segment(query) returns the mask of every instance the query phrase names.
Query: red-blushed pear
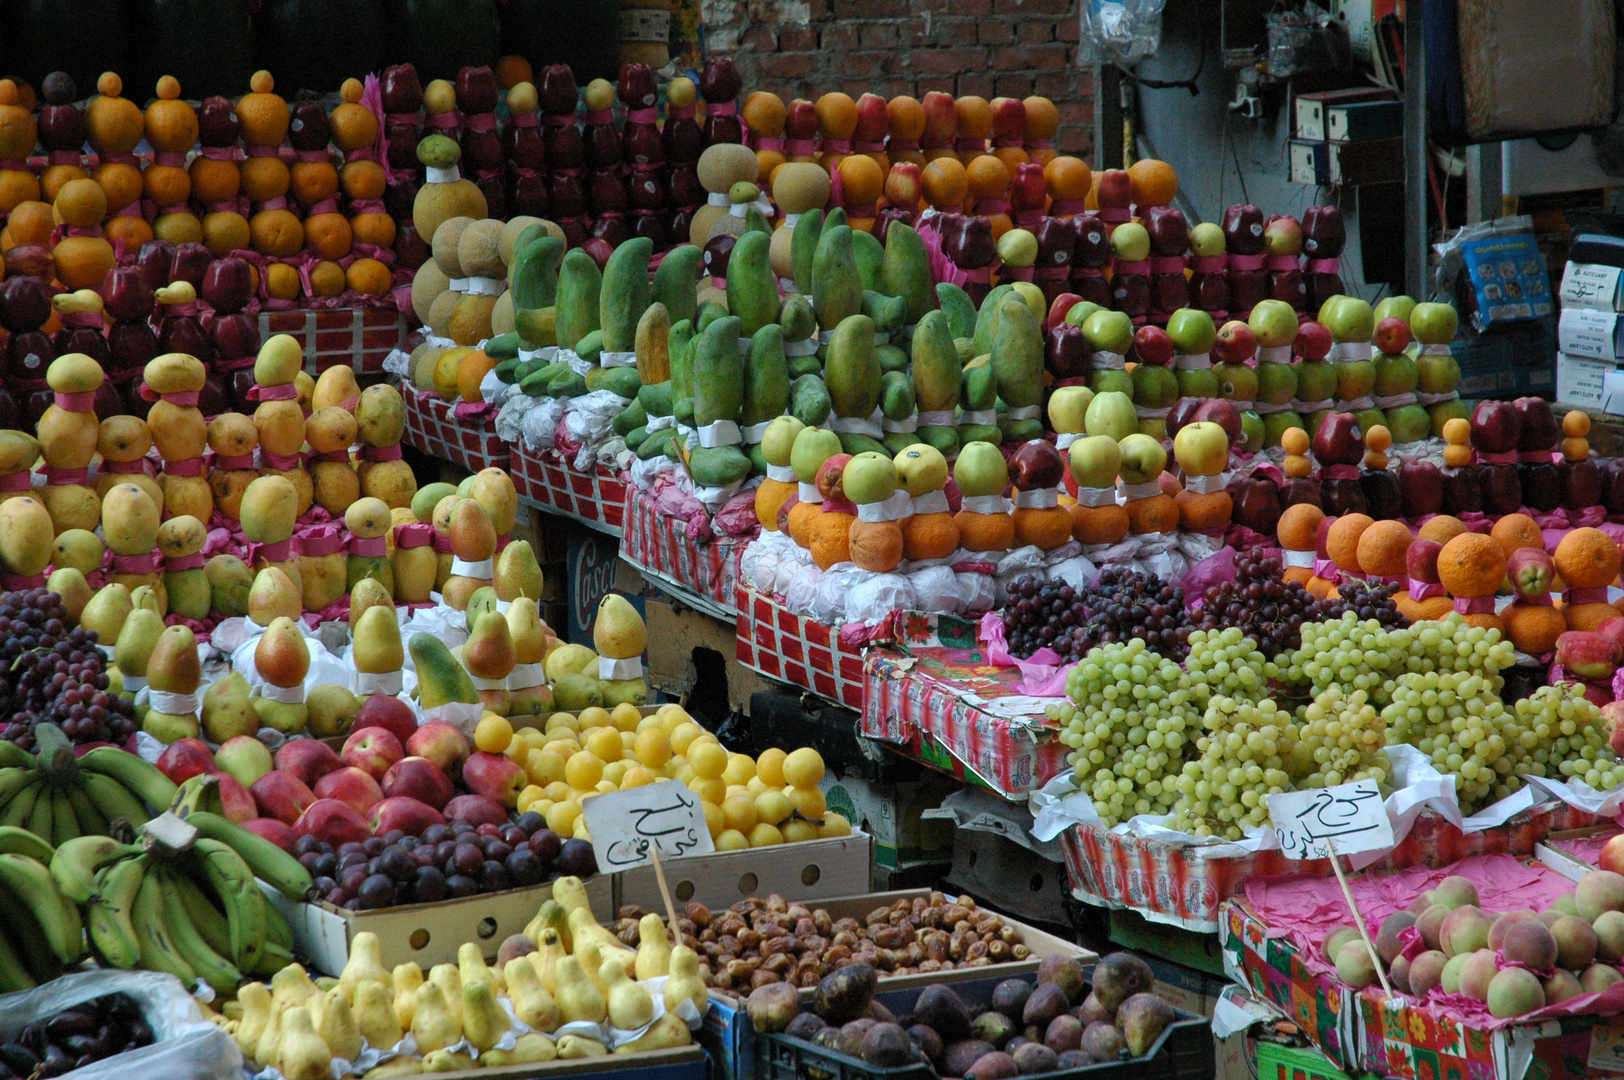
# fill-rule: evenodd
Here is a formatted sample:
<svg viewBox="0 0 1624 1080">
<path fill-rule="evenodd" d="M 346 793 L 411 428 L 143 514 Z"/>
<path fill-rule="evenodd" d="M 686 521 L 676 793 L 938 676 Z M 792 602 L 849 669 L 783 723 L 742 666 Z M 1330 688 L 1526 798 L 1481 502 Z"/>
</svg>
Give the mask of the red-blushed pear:
<svg viewBox="0 0 1624 1080">
<path fill-rule="evenodd" d="M 1624 652 L 1624 617 L 1613 617 L 1606 620 L 1597 627 L 1594 632 L 1610 639 Z"/>
<path fill-rule="evenodd" d="M 271 842 L 283 850 L 291 853 L 298 838 L 288 825 L 274 818 L 256 817 L 239 823 L 247 830 Z"/>
<path fill-rule="evenodd" d="M 458 795 L 445 806 L 445 816 L 448 821 L 467 821 L 476 826 L 487 824 L 500 827 L 508 822 L 508 812 L 500 803 L 479 794 Z"/>
<path fill-rule="evenodd" d="M 405 748 L 408 755 L 428 758 L 449 775 L 468 755 L 470 750 L 469 740 L 456 726 L 444 721 L 432 721 L 419 727 L 408 740 Z"/>
<path fill-rule="evenodd" d="M 392 732 L 404 748 L 418 728 L 417 719 L 410 706 L 394 695 L 374 694 L 364 699 L 352 724 L 352 730 L 359 730 L 369 727 L 382 727 Z"/>
<path fill-rule="evenodd" d="M 463 782 L 470 791 L 510 808 L 516 805 L 519 794 L 528 782 L 524 770 L 504 754 L 496 754 L 479 751 L 470 755 L 462 769 Z"/>
<path fill-rule="evenodd" d="M 213 754 L 205 743 L 195 738 L 181 738 L 170 744 L 159 757 L 156 764 L 159 770 L 174 783 L 178 785 L 193 776 L 217 771 L 217 764 Z"/>
<path fill-rule="evenodd" d="M 376 779 L 369 773 L 359 768 L 349 766 L 323 776 L 312 791 L 317 799 L 336 799 L 350 805 L 360 814 L 364 816 L 384 797 Z"/>
<path fill-rule="evenodd" d="M 215 764 L 219 770 L 230 775 L 247 788 L 274 768 L 271 752 L 265 745 L 252 735 L 239 735 L 226 740 L 214 755 Z"/>
<path fill-rule="evenodd" d="M 395 796 L 376 803 L 368 813 L 368 824 L 375 835 L 381 835 L 398 829 L 407 835 L 418 836 L 431 825 L 445 823 L 445 817 L 435 808 L 408 796 Z"/>
<path fill-rule="evenodd" d="M 421 802 L 437 810 L 442 810 L 452 798 L 455 792 L 453 784 L 445 772 L 429 759 L 415 756 L 404 758 L 391 767 L 382 779 L 381 788 L 385 798 L 408 797 Z"/>
<path fill-rule="evenodd" d="M 344 765 L 337 752 L 320 740 L 308 739 L 290 739 L 277 750 L 274 759 L 276 771 L 288 774 L 296 778 L 307 787 L 312 787 L 320 778 Z"/>
<path fill-rule="evenodd" d="M 314 794 L 298 777 L 289 772 L 278 770 L 267 774 L 254 783 L 249 790 L 259 808 L 261 816 L 272 817 L 288 825 L 293 825 L 310 805 L 316 801 Z"/>
<path fill-rule="evenodd" d="M 1259 302 L 1251 311 L 1246 324 L 1252 331 L 1259 347 L 1284 347 L 1292 345 L 1297 335 L 1298 327 L 1295 310 L 1286 302 L 1273 299 L 1266 299 Z"/>
<path fill-rule="evenodd" d="M 340 755 L 343 764 L 360 769 L 376 780 L 381 780 L 389 768 L 406 756 L 403 747 L 393 733 L 383 728 L 372 727 L 353 731 L 346 741 Z"/>
<path fill-rule="evenodd" d="M 293 830 L 298 836 L 311 836 L 320 841 L 331 844 L 336 848 L 346 843 L 362 843 L 371 837 L 372 833 L 365 819 L 350 804 L 329 798 L 314 801 L 294 823 Z"/>
<path fill-rule="evenodd" d="M 240 824 L 258 816 L 257 802 L 250 792 L 235 777 L 223 772 L 210 773 L 218 782 L 218 791 L 225 817 L 234 822 Z"/>
</svg>

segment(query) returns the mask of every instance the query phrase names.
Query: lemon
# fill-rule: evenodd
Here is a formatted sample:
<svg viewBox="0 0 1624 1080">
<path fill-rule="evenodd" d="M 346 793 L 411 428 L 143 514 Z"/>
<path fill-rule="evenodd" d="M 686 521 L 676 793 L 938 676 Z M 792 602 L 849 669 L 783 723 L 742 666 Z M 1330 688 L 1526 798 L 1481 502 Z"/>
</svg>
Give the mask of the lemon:
<svg viewBox="0 0 1624 1080">
<path fill-rule="evenodd" d="M 612 783 L 618 789 L 625 774 L 632 767 L 622 760 L 616 760 L 606 765 L 603 770 L 603 780 Z"/>
<path fill-rule="evenodd" d="M 611 724 L 610 712 L 598 706 L 592 706 L 580 711 L 578 718 L 580 728 L 584 730 Z"/>
<path fill-rule="evenodd" d="M 728 828 L 747 835 L 758 822 L 758 814 L 754 799 L 747 795 L 745 796 L 732 796 L 725 799 L 721 806 Z"/>
<path fill-rule="evenodd" d="M 532 783 L 521 790 L 516 801 L 516 806 L 520 814 L 528 812 L 533 804 L 545 798 L 545 793 L 540 785 Z"/>
<path fill-rule="evenodd" d="M 725 798 L 726 792 L 726 785 L 718 778 L 705 779 L 696 776 L 686 785 L 708 804 L 720 805 Z"/>
<path fill-rule="evenodd" d="M 617 784 L 606 779 L 600 781 L 596 786 L 596 792 L 600 794 L 613 792 L 619 790 Z"/>
<path fill-rule="evenodd" d="M 789 798 L 780 791 L 767 791 L 756 797 L 755 802 L 758 818 L 760 822 L 775 826 L 790 815 L 792 808 Z"/>
<path fill-rule="evenodd" d="M 756 776 L 760 778 L 764 784 L 770 787 L 783 787 L 786 782 L 783 771 L 783 765 L 787 756 L 784 750 L 776 748 L 770 748 L 762 752 L 756 763 Z"/>
<path fill-rule="evenodd" d="M 778 828 L 766 822 L 759 822 L 749 835 L 749 843 L 752 848 L 784 844 L 784 837 Z"/>
<path fill-rule="evenodd" d="M 803 817 L 814 818 L 821 818 L 826 810 L 826 803 L 823 793 L 817 788 L 790 787 L 784 792 L 794 810 L 799 812 Z"/>
<path fill-rule="evenodd" d="M 614 727 L 623 732 L 637 731 L 643 719 L 638 708 L 630 703 L 620 703 L 610 713 L 610 720 Z"/>
<path fill-rule="evenodd" d="M 584 750 L 571 755 L 565 764 L 565 778 L 571 787 L 580 791 L 593 790 L 602 778 L 604 764 L 601 759 Z"/>
<path fill-rule="evenodd" d="M 800 788 L 814 788 L 823 779 L 825 771 L 824 763 L 817 751 L 811 748 L 803 747 L 789 754 L 782 763 L 782 773 L 785 783 Z"/>
<path fill-rule="evenodd" d="M 852 832 L 852 825 L 844 815 L 834 812 L 828 812 L 823 817 L 823 825 L 820 831 L 821 836 L 827 838 L 849 836 Z"/>
<path fill-rule="evenodd" d="M 568 836 L 573 835 L 573 826 L 580 814 L 579 804 L 573 801 L 560 801 L 546 812 L 547 825 L 554 832 L 562 836 Z"/>
<path fill-rule="evenodd" d="M 707 780 L 721 778 L 728 765 L 728 754 L 718 743 L 711 741 L 696 741 L 689 746 L 685 755 L 694 771 L 695 775 Z"/>
<path fill-rule="evenodd" d="M 785 843 L 796 843 L 819 838 L 819 832 L 818 828 L 803 820 L 793 819 L 782 823 L 781 834 Z"/>
<path fill-rule="evenodd" d="M 755 761 L 748 755 L 740 753 L 729 753 L 727 766 L 722 775 L 730 786 L 746 784 L 756 773 Z"/>
<path fill-rule="evenodd" d="M 489 753 L 500 754 L 507 750 L 513 740 L 513 728 L 506 718 L 492 714 L 486 714 L 479 722 L 476 728 L 474 741 L 478 750 Z"/>
<path fill-rule="evenodd" d="M 672 750 L 678 754 L 685 754 L 692 743 L 704 734 L 703 730 L 698 726 L 690 722 L 684 722 L 671 731 L 670 738 Z"/>
<path fill-rule="evenodd" d="M 595 728 L 586 738 L 584 749 L 606 763 L 621 759 L 623 748 L 621 732 L 612 726 Z"/>
<path fill-rule="evenodd" d="M 721 807 L 709 802 L 702 803 L 708 829 L 714 841 L 725 829 L 725 820 Z"/>
<path fill-rule="evenodd" d="M 727 829 L 715 838 L 714 842 L 718 851 L 731 851 L 747 849 L 750 845 L 749 840 L 742 832 L 732 829 Z"/>
</svg>

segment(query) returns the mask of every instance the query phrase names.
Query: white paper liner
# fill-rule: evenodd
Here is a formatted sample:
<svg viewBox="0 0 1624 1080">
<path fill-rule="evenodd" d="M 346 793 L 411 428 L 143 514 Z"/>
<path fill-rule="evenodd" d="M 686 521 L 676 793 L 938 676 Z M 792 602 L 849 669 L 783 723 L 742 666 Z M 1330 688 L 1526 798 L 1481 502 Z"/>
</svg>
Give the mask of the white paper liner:
<svg viewBox="0 0 1624 1080">
<path fill-rule="evenodd" d="M 928 427 L 935 426 L 954 426 L 956 419 L 954 410 L 923 410 L 918 413 L 918 419 L 920 426 Z"/>
<path fill-rule="evenodd" d="M 1111 505 L 1117 505 L 1119 501 L 1116 487 L 1103 488 L 1087 487 L 1079 487 L 1077 494 L 1077 505 L 1094 508 Z"/>
<path fill-rule="evenodd" d="M 604 351 L 599 354 L 599 365 L 604 368 L 623 368 L 636 366 L 636 351 Z"/>
<path fill-rule="evenodd" d="M 426 168 L 425 176 L 427 184 L 455 183 L 460 179 L 460 172 L 457 164 L 444 168 L 430 166 Z"/>
<path fill-rule="evenodd" d="M 1452 346 L 1448 343 L 1438 343 L 1434 344 L 1422 344 L 1420 351 L 1420 355 L 1437 355 L 1452 356 Z"/>
<path fill-rule="evenodd" d="M 1353 412 L 1373 408 L 1375 404 L 1370 396 L 1362 396 L 1355 399 L 1338 399 L 1335 406 L 1338 411 L 1345 412 Z"/>
<path fill-rule="evenodd" d="M 816 484 L 798 482 L 798 502 L 821 504 L 824 500 L 821 492 Z"/>
<path fill-rule="evenodd" d="M 763 440 L 767 429 L 770 425 L 771 421 L 746 426 L 740 430 L 742 442 L 748 445 L 759 445 Z"/>
<path fill-rule="evenodd" d="M 1392 409 L 1416 403 L 1417 397 L 1414 392 L 1407 392 L 1394 395 L 1371 395 L 1375 407 L 1383 409 Z"/>
<path fill-rule="evenodd" d="M 198 712 L 201 695 L 199 691 L 187 692 L 172 692 L 153 689 L 149 687 L 146 691 L 148 704 L 152 711 L 168 715 L 177 715 L 194 714 Z M 303 701 L 301 685 L 299 689 L 301 695 L 298 701 Z"/>
<path fill-rule="evenodd" d="M 1228 473 L 1220 473 L 1215 475 L 1193 476 L 1186 476 L 1184 483 L 1184 490 L 1197 494 L 1208 494 L 1225 490 L 1228 478 Z"/>
<path fill-rule="evenodd" d="M 468 292 L 470 278 L 464 277 L 449 279 L 448 289 L 452 292 L 459 293 L 464 293 Z"/>
<path fill-rule="evenodd" d="M 797 483 L 793 466 L 768 464 L 766 472 L 767 479 L 783 483 Z"/>
<path fill-rule="evenodd" d="M 1209 370 L 1212 366 L 1209 352 L 1199 354 L 1175 354 L 1173 364 L 1174 370 Z"/>
<path fill-rule="evenodd" d="M 862 503 L 856 504 L 857 512 L 856 516 L 858 520 L 867 523 L 880 523 L 890 520 L 886 515 L 886 505 L 883 501 L 874 503 Z"/>
<path fill-rule="evenodd" d="M 1373 359 L 1374 349 L 1371 341 L 1363 342 L 1338 342 L 1333 345 L 1330 356 L 1333 361 L 1367 361 Z"/>
<path fill-rule="evenodd" d="M 1424 406 L 1429 406 L 1458 399 L 1460 395 L 1456 390 L 1441 394 L 1431 394 L 1417 391 L 1416 396 L 1418 403 Z"/>
<path fill-rule="evenodd" d="M 651 435 L 658 431 L 676 426 L 676 418 L 672 415 L 668 414 L 663 416 L 650 416 L 645 427 L 647 434 Z"/>
<path fill-rule="evenodd" d="M 901 420 L 893 420 L 888 418 L 882 419 L 882 427 L 885 432 L 911 434 L 917 431 L 919 424 L 919 418 L 917 412 Z"/>
<path fill-rule="evenodd" d="M 734 217 L 742 219 L 746 217 L 750 208 L 756 204 L 752 203 L 738 203 L 729 205 L 729 214 Z"/>
<path fill-rule="evenodd" d="M 1014 491 L 1013 504 L 1015 508 L 1047 509 L 1058 506 L 1058 488 L 1040 488 L 1029 490 L 1018 490 Z"/>
<path fill-rule="evenodd" d="M 793 229 L 804 214 L 798 213 L 786 213 L 782 222 L 782 228 Z"/>
<path fill-rule="evenodd" d="M 834 416 L 833 421 L 833 430 L 838 433 L 859 434 L 866 435 L 877 439 L 882 437 L 884 433 L 880 422 L 870 418 L 858 418 Z"/>
<path fill-rule="evenodd" d="M 1034 405 L 1012 406 L 1006 409 L 1006 415 L 1009 420 L 1027 420 L 1040 418 L 1042 414 L 1040 406 Z"/>
<path fill-rule="evenodd" d="M 1070 432 L 1057 433 L 1055 445 L 1057 450 L 1064 452 L 1074 443 L 1080 439 L 1086 437 L 1086 433 Z"/>
<path fill-rule="evenodd" d="M 499 296 L 506 291 L 506 283 L 502 279 L 478 276 L 466 278 L 467 284 L 466 292 L 471 295 Z"/>
<path fill-rule="evenodd" d="M 928 514 L 948 512 L 951 508 L 944 490 L 938 489 L 911 497 L 911 513 L 916 516 Z"/>
<path fill-rule="evenodd" d="M 712 191 L 707 193 L 707 205 L 719 207 L 731 207 L 731 200 L 727 192 L 718 192 Z"/>
<path fill-rule="evenodd" d="M 289 704 L 301 704 L 306 701 L 305 690 L 303 682 L 290 687 L 284 687 L 266 682 L 259 687 L 259 695 L 268 700 Z"/>
<path fill-rule="evenodd" d="M 889 333 L 876 330 L 874 333 L 874 343 L 876 347 L 889 344 L 891 337 Z"/>
<path fill-rule="evenodd" d="M 743 440 L 738 424 L 731 420 L 719 420 L 696 429 L 699 445 L 703 448 L 713 448 L 737 445 Z"/>
<path fill-rule="evenodd" d="M 1291 409 L 1300 413 L 1311 413 L 1323 411 L 1333 408 L 1335 404 L 1334 399 L 1327 399 L 1307 401 L 1294 397 L 1290 404 Z"/>
<path fill-rule="evenodd" d="M 507 690 L 507 675 L 500 678 L 487 678 L 475 675 L 469 672 L 470 680 L 475 689 L 481 691 Z"/>
<path fill-rule="evenodd" d="M 1105 370 L 1125 370 L 1125 355 L 1118 353 L 1102 350 L 1093 352 L 1089 367 L 1094 371 Z"/>
<path fill-rule="evenodd" d="M 147 688 L 149 679 L 144 675 L 137 675 L 125 674 L 123 681 L 125 691 L 133 695 Z M 111 655 L 107 659 L 112 660 Z"/>
<path fill-rule="evenodd" d="M 1279 346 L 1259 346 L 1256 353 L 1257 362 L 1262 363 L 1290 364 L 1292 360 L 1292 348 L 1289 344 Z"/>
<path fill-rule="evenodd" d="M 966 409 L 961 415 L 959 421 L 961 425 L 970 425 L 991 426 L 997 423 L 997 414 L 995 409 L 971 410 Z"/>
<path fill-rule="evenodd" d="M 598 679 L 603 680 L 613 680 L 642 678 L 643 668 L 640 657 L 614 658 L 599 656 L 598 661 Z"/>
<path fill-rule="evenodd" d="M 508 690 L 519 690 L 546 685 L 547 681 L 544 662 L 515 664 L 505 681 Z"/>
<path fill-rule="evenodd" d="M 403 682 L 403 671 L 397 670 L 390 672 L 355 672 L 352 678 L 352 692 L 359 696 L 363 695 L 382 694 L 392 696 L 401 694 Z"/>
<path fill-rule="evenodd" d="M 1123 496 L 1126 501 L 1134 501 L 1162 494 L 1162 489 L 1158 480 L 1145 481 L 1147 482 L 1131 483 L 1124 481 L 1121 486 Z"/>
<path fill-rule="evenodd" d="M 494 558 L 488 558 L 472 562 L 453 556 L 450 572 L 450 576 L 460 576 L 478 579 L 492 579 L 494 571 Z"/>
<path fill-rule="evenodd" d="M 1007 514 L 1010 510 L 1009 502 L 1002 494 L 996 495 L 963 496 L 961 500 L 961 511 L 970 513 L 985 514 Z"/>
<path fill-rule="evenodd" d="M 1314 551 L 1303 550 L 1283 549 L 1283 566 L 1287 568 L 1299 568 L 1312 569 L 1316 560 L 1316 555 Z"/>
</svg>

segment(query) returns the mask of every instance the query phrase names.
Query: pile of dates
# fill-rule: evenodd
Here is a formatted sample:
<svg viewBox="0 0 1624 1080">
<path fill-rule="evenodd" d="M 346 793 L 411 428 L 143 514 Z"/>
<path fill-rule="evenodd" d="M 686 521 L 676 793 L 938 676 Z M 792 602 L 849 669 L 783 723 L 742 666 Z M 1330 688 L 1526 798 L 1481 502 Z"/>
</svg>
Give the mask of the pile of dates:
<svg viewBox="0 0 1624 1080">
<path fill-rule="evenodd" d="M 0 1080 L 26 1080 L 59 1076 L 111 1056 L 153 1044 L 154 1034 L 136 1002 L 128 994 L 118 993 L 77 1004 L 47 1020 L 30 1023 L 12 1041 L 0 1044 Z"/>
<path fill-rule="evenodd" d="M 788 902 L 778 895 L 742 900 L 715 914 L 699 903 L 687 903 L 676 927 L 684 943 L 699 953 L 700 975 L 708 987 L 747 994 L 755 988 L 779 982 L 813 988 L 829 973 L 855 961 L 871 964 L 883 977 L 984 966 L 1027 959 L 1029 952 L 1017 929 L 995 913 L 978 908 L 972 897 L 950 898 L 939 891 L 873 909 L 860 921 L 850 917 L 834 918 L 823 908 Z M 611 928 L 628 947 L 636 948 L 641 907 L 623 907 Z"/>
</svg>

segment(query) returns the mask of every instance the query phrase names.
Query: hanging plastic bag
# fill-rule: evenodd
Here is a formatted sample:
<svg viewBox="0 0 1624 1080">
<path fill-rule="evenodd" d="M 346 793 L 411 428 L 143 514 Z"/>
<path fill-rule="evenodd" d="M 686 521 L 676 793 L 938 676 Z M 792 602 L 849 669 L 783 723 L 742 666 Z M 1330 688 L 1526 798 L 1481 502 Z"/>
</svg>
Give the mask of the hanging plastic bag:
<svg viewBox="0 0 1624 1080">
<path fill-rule="evenodd" d="M 1080 36 L 1077 61 L 1082 65 L 1111 64 L 1131 66 L 1148 57 L 1155 55 L 1159 49 L 1164 0 L 1084 0 L 1080 8 Z"/>
</svg>

